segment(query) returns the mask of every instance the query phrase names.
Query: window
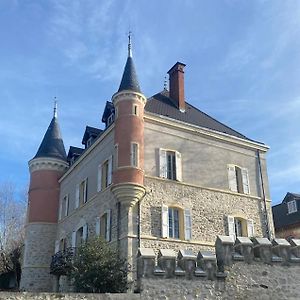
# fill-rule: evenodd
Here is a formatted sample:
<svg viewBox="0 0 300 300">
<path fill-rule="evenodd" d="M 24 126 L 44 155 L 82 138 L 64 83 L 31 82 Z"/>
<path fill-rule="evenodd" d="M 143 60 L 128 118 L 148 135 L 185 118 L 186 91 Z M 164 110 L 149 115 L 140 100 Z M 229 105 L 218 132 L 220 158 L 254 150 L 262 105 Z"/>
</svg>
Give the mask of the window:
<svg viewBox="0 0 300 300">
<path fill-rule="evenodd" d="M 112 113 L 107 119 L 107 127 L 111 124 L 113 123 L 114 119 L 114 114 Z"/>
<path fill-rule="evenodd" d="M 66 242 L 66 238 L 62 238 L 59 243 L 59 247 L 60 251 L 65 251 L 67 247 L 65 246 L 67 246 Z"/>
<path fill-rule="evenodd" d="M 138 144 L 136 143 L 131 143 L 131 155 L 130 153 L 131 159 L 131 166 L 136 167 L 138 167 Z"/>
<path fill-rule="evenodd" d="M 234 239 L 239 236 L 250 237 L 254 236 L 254 227 L 253 220 L 249 219 L 245 219 L 240 217 L 228 216 L 227 215 L 228 227 L 228 235 L 234 237 Z"/>
<path fill-rule="evenodd" d="M 133 105 L 133 108 L 132 113 L 137 116 L 138 116 L 138 106 L 137 105 Z"/>
<path fill-rule="evenodd" d="M 103 163 L 98 166 L 98 192 L 104 189 L 109 186 L 112 182 L 112 156 L 110 156 L 108 160 L 104 161 Z"/>
<path fill-rule="evenodd" d="M 115 107 L 115 119 L 119 118 L 118 117 L 118 107 Z"/>
<path fill-rule="evenodd" d="M 66 194 L 62 200 L 60 210 L 60 219 L 62 219 L 64 217 L 68 216 L 69 204 L 69 196 L 67 193 L 67 196 Z"/>
<path fill-rule="evenodd" d="M 85 225 L 81 227 L 77 230 L 72 232 L 72 247 L 79 247 L 87 240 L 88 232 L 88 226 L 86 223 Z"/>
<path fill-rule="evenodd" d="M 229 189 L 232 191 L 245 194 L 250 194 L 249 178 L 248 174 L 248 170 L 245 168 L 241 168 L 237 166 L 232 165 L 228 165 L 228 173 Z"/>
<path fill-rule="evenodd" d="M 84 180 L 79 184 L 77 184 L 76 189 L 76 199 L 75 208 L 77 208 L 87 202 L 88 183 L 88 180 L 87 178 Z"/>
<path fill-rule="evenodd" d="M 169 179 L 174 180 L 182 181 L 182 170 L 181 155 L 182 154 L 177 151 L 172 151 L 163 149 L 159 149 L 159 175 L 160 177 Z"/>
<path fill-rule="evenodd" d="M 288 212 L 288 214 L 294 213 L 297 212 L 297 204 L 295 200 L 294 200 L 287 202 Z"/>
<path fill-rule="evenodd" d="M 169 238 L 180 239 L 191 240 L 192 236 L 192 229 L 191 214 L 190 209 L 184 209 L 176 207 L 170 207 L 163 205 L 162 208 L 162 237 Z"/>
<path fill-rule="evenodd" d="M 90 147 L 91 146 L 93 141 L 93 137 L 92 136 L 90 137 L 89 138 L 86 142 L 86 148 Z"/>
<path fill-rule="evenodd" d="M 118 167 L 118 144 L 116 144 L 114 150 L 114 154 L 113 167 L 115 171 Z"/>
<path fill-rule="evenodd" d="M 96 223 L 96 235 L 103 237 L 106 241 L 110 241 L 111 239 L 111 210 L 107 210 L 100 218 L 97 218 Z"/>
</svg>

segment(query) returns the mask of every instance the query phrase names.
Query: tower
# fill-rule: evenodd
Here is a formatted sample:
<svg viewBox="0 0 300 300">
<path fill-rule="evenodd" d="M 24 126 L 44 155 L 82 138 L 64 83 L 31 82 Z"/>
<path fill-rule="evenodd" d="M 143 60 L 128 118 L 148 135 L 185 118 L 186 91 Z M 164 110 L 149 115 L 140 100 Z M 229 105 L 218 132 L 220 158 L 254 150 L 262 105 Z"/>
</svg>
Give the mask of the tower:
<svg viewBox="0 0 300 300">
<path fill-rule="evenodd" d="M 136 255 L 135 251 L 138 246 L 138 241 L 134 236 L 138 235 L 138 226 L 137 222 L 138 214 L 138 203 L 145 194 L 144 179 L 144 110 L 146 99 L 140 89 L 133 61 L 131 47 L 131 38 L 129 34 L 128 55 L 122 78 L 118 92 L 113 95 L 112 100 L 115 110 L 115 132 L 114 136 L 115 148 L 115 166 L 113 174 L 113 184 L 111 190 L 117 199 L 119 207 L 119 216 L 121 232 L 119 232 L 119 247 L 121 254 L 128 258 L 129 263 L 133 264 L 132 258 Z"/>
<path fill-rule="evenodd" d="M 28 201 L 27 222 L 25 230 L 25 244 L 21 283 L 21 289 L 28 291 L 50 291 L 52 287 L 52 279 L 50 275 L 50 267 L 51 257 L 54 252 L 56 231 L 58 218 L 59 190 L 59 179 L 68 167 L 65 150 L 57 118 L 57 106 L 55 102 L 54 112 L 53 117 L 40 146 L 34 158 L 29 161 L 30 181 L 28 196 Z"/>
</svg>

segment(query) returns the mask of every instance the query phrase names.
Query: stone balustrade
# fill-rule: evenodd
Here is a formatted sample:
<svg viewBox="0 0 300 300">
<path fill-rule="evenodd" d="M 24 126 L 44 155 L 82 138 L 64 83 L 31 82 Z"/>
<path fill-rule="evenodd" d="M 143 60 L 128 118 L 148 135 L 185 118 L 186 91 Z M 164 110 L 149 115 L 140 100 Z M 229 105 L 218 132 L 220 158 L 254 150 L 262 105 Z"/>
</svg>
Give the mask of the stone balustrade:
<svg viewBox="0 0 300 300">
<path fill-rule="evenodd" d="M 224 280 L 230 267 L 236 262 L 241 261 L 247 264 L 252 264 L 258 262 L 262 262 L 269 265 L 278 264 L 287 266 L 291 264 L 300 264 L 300 240 L 294 239 L 288 241 L 284 239 L 276 238 L 270 241 L 266 238 L 258 238 L 238 237 L 234 240 L 231 236 L 217 236 L 215 244 L 215 252 L 211 251 L 200 251 L 196 253 L 188 249 L 182 249 L 177 252 L 171 249 L 159 249 L 157 255 L 153 249 L 139 248 L 137 263 L 138 273 L 138 279 L 145 278 L 182 278 L 192 280 L 196 280 L 200 278 L 211 280 L 221 279 Z"/>
</svg>

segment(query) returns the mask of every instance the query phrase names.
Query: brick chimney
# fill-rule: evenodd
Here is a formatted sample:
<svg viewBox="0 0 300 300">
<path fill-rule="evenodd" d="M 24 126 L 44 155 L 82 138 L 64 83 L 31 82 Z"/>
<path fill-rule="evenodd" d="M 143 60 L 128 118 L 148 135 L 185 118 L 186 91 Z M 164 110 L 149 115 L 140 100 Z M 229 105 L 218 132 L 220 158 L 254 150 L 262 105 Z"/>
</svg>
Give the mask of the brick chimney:
<svg viewBox="0 0 300 300">
<path fill-rule="evenodd" d="M 184 87 L 184 68 L 186 65 L 182 63 L 178 62 L 168 71 L 169 77 L 169 83 L 170 97 L 173 101 L 176 106 L 182 112 L 186 111 L 185 110 L 185 106 Z"/>
</svg>

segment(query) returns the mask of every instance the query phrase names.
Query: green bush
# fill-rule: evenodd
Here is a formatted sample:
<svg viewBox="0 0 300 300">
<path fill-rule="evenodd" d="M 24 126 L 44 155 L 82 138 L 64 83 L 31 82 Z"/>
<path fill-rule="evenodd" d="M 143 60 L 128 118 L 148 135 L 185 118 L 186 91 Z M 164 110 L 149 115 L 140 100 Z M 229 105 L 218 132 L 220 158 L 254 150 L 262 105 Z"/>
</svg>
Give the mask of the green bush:
<svg viewBox="0 0 300 300">
<path fill-rule="evenodd" d="M 127 289 L 127 274 L 128 268 L 125 260 L 119 258 L 117 251 L 111 247 L 101 238 L 97 237 L 92 239 L 77 249 L 73 264 L 72 270 L 70 276 L 74 281 L 74 285 L 78 292 L 95 293 L 104 293 L 111 292 L 109 293 L 125 292 Z"/>
</svg>

